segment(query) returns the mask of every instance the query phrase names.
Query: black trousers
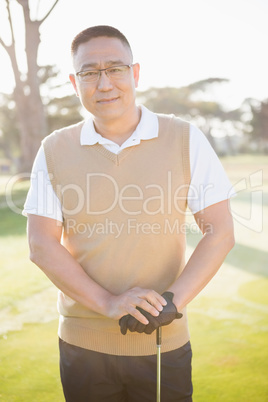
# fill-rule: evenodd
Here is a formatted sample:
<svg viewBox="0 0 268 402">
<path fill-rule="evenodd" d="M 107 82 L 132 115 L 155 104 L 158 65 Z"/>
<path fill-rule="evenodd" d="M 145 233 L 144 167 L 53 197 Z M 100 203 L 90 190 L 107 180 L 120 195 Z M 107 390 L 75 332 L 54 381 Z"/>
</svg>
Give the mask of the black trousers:
<svg viewBox="0 0 268 402">
<path fill-rule="evenodd" d="M 100 353 L 88 350 L 71 345 L 59 339 L 60 357 L 60 367 L 61 379 L 66 402 L 156 402 L 156 379 L 157 361 L 156 355 L 146 356 L 117 356 Z M 177 401 L 192 402 L 191 362 L 192 356 L 190 341 L 182 347 L 173 351 L 161 354 L 161 402 L 173 402 Z"/>
</svg>

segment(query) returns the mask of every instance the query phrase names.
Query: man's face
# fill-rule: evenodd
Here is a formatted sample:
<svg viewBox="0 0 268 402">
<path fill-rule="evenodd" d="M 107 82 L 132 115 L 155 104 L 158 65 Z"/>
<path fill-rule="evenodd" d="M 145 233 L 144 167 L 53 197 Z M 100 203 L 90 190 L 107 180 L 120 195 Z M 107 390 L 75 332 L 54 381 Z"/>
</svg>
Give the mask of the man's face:
<svg viewBox="0 0 268 402">
<path fill-rule="evenodd" d="M 116 80 L 108 78 L 104 71 L 97 82 L 90 83 L 82 82 L 78 78 L 70 74 L 70 79 L 81 102 L 86 109 L 98 120 L 108 122 L 112 120 L 119 119 L 129 113 L 131 114 L 135 109 L 135 89 L 138 85 L 139 73 L 139 65 L 135 64 L 132 68 L 128 69 L 124 77 Z M 76 72 L 87 70 L 101 69 L 114 66 L 124 65 L 128 65 L 132 63 L 132 58 L 130 50 L 118 38 L 98 37 L 80 45 L 74 57 L 74 67 Z"/>
</svg>

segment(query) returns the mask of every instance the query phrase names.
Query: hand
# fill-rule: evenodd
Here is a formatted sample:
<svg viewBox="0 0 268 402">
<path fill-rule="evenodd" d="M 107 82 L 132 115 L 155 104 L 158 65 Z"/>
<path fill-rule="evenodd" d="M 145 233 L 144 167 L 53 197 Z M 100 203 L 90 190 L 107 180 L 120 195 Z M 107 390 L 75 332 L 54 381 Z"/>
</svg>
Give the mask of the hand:
<svg viewBox="0 0 268 402">
<path fill-rule="evenodd" d="M 136 287 L 126 291 L 122 294 L 118 295 L 110 295 L 106 302 L 105 314 L 109 317 L 114 319 L 118 319 L 126 315 L 133 316 L 139 322 L 145 325 L 149 323 L 148 319 L 145 317 L 144 312 L 152 316 L 158 316 L 160 311 L 162 311 L 163 307 L 166 303 L 165 298 L 153 290 Z"/>
<path fill-rule="evenodd" d="M 174 319 L 180 319 L 183 315 L 177 312 L 177 309 L 173 302 L 174 293 L 170 292 L 166 292 L 162 295 L 167 303 L 163 308 L 159 315 L 155 317 L 146 311 L 138 307 L 137 309 L 148 319 L 149 323 L 146 325 L 140 322 L 132 316 L 128 314 L 122 317 L 119 321 L 121 332 L 124 336 L 126 334 L 128 328 L 132 332 L 136 332 L 150 334 L 156 329 L 161 326 L 169 325 Z"/>
</svg>

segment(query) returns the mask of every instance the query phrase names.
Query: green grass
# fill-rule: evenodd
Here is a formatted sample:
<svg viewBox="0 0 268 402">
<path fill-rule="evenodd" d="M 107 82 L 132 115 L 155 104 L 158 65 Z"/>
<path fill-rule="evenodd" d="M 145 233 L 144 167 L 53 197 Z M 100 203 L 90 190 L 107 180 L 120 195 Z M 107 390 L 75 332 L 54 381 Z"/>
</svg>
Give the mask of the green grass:
<svg viewBox="0 0 268 402">
<path fill-rule="evenodd" d="M 43 324 L 25 325 L 22 331 L 9 333 L 5 336 L 0 338 L 0 385 L 0 400 L 7 402 L 59 402 L 64 401 L 60 383 L 58 361 L 59 361 L 56 335 L 57 331 L 57 322 L 53 321 L 47 324 Z"/>
<path fill-rule="evenodd" d="M 237 244 L 228 256 L 224 265 L 208 287 L 188 306 L 189 322 L 193 352 L 193 368 L 194 402 L 261 402 L 268 401 L 268 257 L 267 243 L 268 233 L 268 204 L 262 208 L 263 232 L 255 232 L 235 221 Z M 44 274 L 29 261 L 26 234 L 26 219 L 7 208 L 5 204 L 4 190 L 6 178 L 0 178 L 0 252 L 0 328 L 7 319 L 15 321 L 19 318 L 24 324 L 21 330 L 13 331 L 0 335 L 0 401 L 7 402 L 20 401 L 33 402 L 64 402 L 59 377 L 57 335 L 57 321 L 52 316 L 51 321 L 43 322 L 39 315 L 35 317 L 36 305 L 36 297 L 41 292 L 45 292 L 45 296 L 40 298 L 42 305 L 56 308 L 55 294 L 48 291 L 53 287 Z M 268 157 L 246 156 L 224 158 L 223 163 L 233 184 L 245 177 L 247 181 L 251 174 L 259 169 L 263 169 L 263 184 L 262 189 L 266 203 L 268 191 Z M 250 209 L 250 190 L 239 194 L 232 202 L 233 208 L 246 215 Z M 17 182 L 12 191 L 12 201 L 21 209 L 28 187 L 28 182 Z M 188 249 L 192 251 L 200 238 L 199 234 L 188 234 Z"/>
<path fill-rule="evenodd" d="M 210 402 L 219 401 L 235 401 L 262 402 L 268 400 L 267 377 L 267 360 L 268 356 L 267 349 L 267 318 L 262 320 L 257 327 L 246 324 L 242 324 L 234 320 L 222 320 L 218 321 L 199 315 L 193 314 L 190 319 L 194 360 L 193 367 L 194 397 L 194 401 Z M 266 331 L 260 331 L 259 326 L 266 325 Z"/>
<path fill-rule="evenodd" d="M 52 321 L 44 324 L 37 322 L 33 324 L 24 324 L 22 331 L 15 331 L 0 335 L 0 401 L 6 402 L 21 401 L 59 402 L 64 400 L 62 393 L 59 376 L 57 338 L 57 321 Z M 17 319 L 19 314 L 23 313 L 22 308 L 26 308 L 28 314 L 26 320 L 32 319 L 31 310 L 37 306 L 31 305 L 31 297 L 53 286 L 40 270 L 29 261 L 28 254 L 28 246 L 26 236 L 26 218 L 13 212 L 5 206 L 6 200 L 4 193 L 3 177 L 0 181 L 0 198 L 1 202 L 0 217 L 1 222 L 0 231 L 0 308 L 1 320 L 6 315 L 5 320 Z M 17 207 L 21 209 L 30 183 L 22 182 L 17 184 L 12 193 L 12 200 Z"/>
<path fill-rule="evenodd" d="M 10 235 L 2 238 L 0 237 L 0 245 L 1 260 L 0 267 L 0 287 L 1 291 L 0 302 L 0 309 L 8 306 L 15 305 L 18 301 L 26 298 L 51 286 L 48 280 L 40 270 L 30 263 L 28 256 L 28 246 L 26 236 Z M 23 224 L 20 225 L 25 227 L 26 219 L 23 217 Z M 20 231 L 23 228 L 16 228 Z"/>
<path fill-rule="evenodd" d="M 267 295 L 268 279 L 264 278 L 240 286 L 237 297 L 233 298 L 219 299 L 215 298 L 212 306 L 210 297 L 202 296 L 192 302 L 189 308 L 189 320 L 191 332 L 193 351 L 193 381 L 195 385 L 194 400 L 198 402 L 233 401 L 263 402 L 268 400 L 268 388 L 267 384 L 268 362 L 267 336 L 268 332 L 268 300 Z"/>
<path fill-rule="evenodd" d="M 268 306 L 268 280 L 266 279 L 261 278 L 261 279 L 247 283 L 241 286 L 239 290 L 239 295 L 240 295 L 255 303 L 262 304 Z"/>
</svg>

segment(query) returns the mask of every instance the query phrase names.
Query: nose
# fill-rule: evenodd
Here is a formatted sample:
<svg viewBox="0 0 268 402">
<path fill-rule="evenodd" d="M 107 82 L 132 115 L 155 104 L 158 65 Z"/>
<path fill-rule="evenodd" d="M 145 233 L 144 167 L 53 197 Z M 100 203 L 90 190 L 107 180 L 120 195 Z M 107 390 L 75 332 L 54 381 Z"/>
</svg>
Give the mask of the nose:
<svg viewBox="0 0 268 402">
<path fill-rule="evenodd" d="M 107 91 L 112 89 L 113 87 L 112 82 L 108 76 L 107 77 L 106 71 L 102 71 L 101 70 L 100 75 L 98 82 L 98 89 L 102 91 Z"/>
</svg>

